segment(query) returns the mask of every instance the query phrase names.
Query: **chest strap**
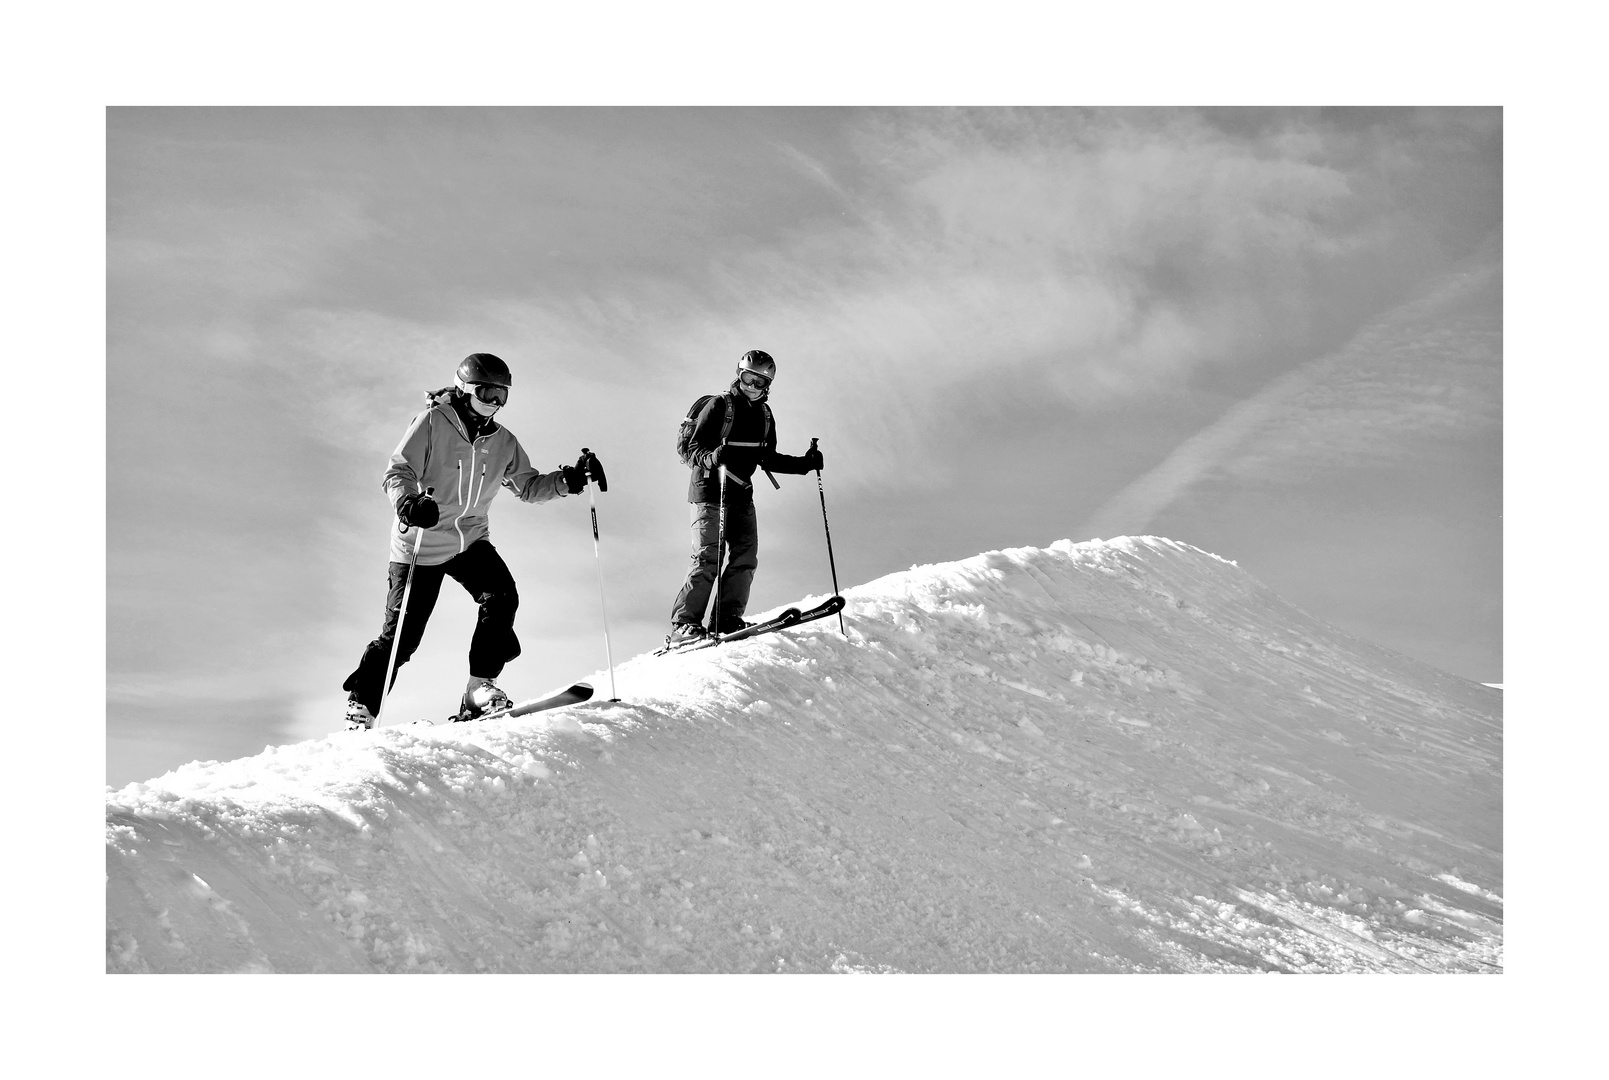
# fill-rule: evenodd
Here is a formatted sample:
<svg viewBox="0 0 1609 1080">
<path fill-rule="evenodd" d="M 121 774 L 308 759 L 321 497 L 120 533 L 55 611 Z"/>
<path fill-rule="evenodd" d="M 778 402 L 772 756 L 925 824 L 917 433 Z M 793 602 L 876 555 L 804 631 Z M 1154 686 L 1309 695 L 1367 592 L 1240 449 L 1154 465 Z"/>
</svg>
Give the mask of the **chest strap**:
<svg viewBox="0 0 1609 1080">
<path fill-rule="evenodd" d="M 762 440 L 758 442 L 732 441 L 726 439 L 735 418 L 735 403 L 731 401 L 724 401 L 725 413 L 721 430 L 721 443 L 728 446 L 757 449 L 763 449 L 766 441 L 770 436 L 773 424 L 772 415 L 768 403 L 761 401 L 761 406 L 764 424 Z M 753 487 L 750 482 L 728 472 L 728 478 L 746 488 Z M 780 485 L 770 471 L 762 466 L 761 469 L 776 489 L 780 489 Z M 707 476 L 711 470 L 706 470 Z"/>
</svg>

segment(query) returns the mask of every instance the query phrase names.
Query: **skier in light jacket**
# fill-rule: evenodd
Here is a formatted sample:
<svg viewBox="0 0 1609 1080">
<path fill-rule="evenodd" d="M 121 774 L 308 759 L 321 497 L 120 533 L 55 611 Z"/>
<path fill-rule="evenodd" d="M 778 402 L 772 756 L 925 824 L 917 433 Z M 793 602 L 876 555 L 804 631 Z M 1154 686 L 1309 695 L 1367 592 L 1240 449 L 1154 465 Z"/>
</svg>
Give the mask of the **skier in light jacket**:
<svg viewBox="0 0 1609 1080">
<path fill-rule="evenodd" d="M 576 464 L 545 473 L 533 466 L 516 437 L 493 419 L 508 399 L 512 378 L 505 361 L 490 353 L 473 353 L 458 365 L 454 385 L 427 394 L 428 407 L 413 419 L 382 477 L 382 488 L 395 507 L 399 525 L 391 539 L 385 616 L 380 634 L 366 646 L 358 665 L 342 685 L 348 692 L 347 729 L 370 728 L 375 724 L 401 616 L 403 624 L 395 662 L 398 670 L 417 649 L 445 576 L 452 576 L 475 600 L 480 607 L 468 654 L 469 677 L 456 719 L 467 720 L 509 703 L 494 681 L 521 650 L 513 626 L 519 598 L 510 570 L 489 539 L 488 507 L 500 488 L 507 488 L 525 502 L 540 503 L 584 490 L 589 466 L 595 481 L 604 475 L 595 455 L 583 454 Z M 418 550 L 406 612 L 400 611 L 417 540 Z"/>
</svg>

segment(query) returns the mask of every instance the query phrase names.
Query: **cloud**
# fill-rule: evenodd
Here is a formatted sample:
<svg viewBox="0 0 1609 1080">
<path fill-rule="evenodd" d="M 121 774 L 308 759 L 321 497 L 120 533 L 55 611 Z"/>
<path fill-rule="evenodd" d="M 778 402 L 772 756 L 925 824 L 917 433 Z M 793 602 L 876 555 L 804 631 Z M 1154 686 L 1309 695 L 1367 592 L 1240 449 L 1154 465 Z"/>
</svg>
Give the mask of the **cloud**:
<svg viewBox="0 0 1609 1080">
<path fill-rule="evenodd" d="M 1502 267 L 1496 254 L 1488 250 L 1468 265 L 1448 275 L 1422 295 L 1364 329 L 1338 353 L 1309 365 L 1312 376 L 1303 390 L 1257 432 L 1257 440 L 1223 463 L 1224 472 L 1240 480 L 1291 483 L 1318 469 L 1385 464 L 1412 453 L 1422 442 L 1502 425 Z"/>
<path fill-rule="evenodd" d="M 1127 486 L 1092 515 L 1079 531 L 1081 537 L 1142 533 L 1159 514 L 1208 477 L 1223 476 L 1243 484 L 1297 483 L 1316 472 L 1382 464 L 1403 458 L 1421 441 L 1501 424 L 1501 262 L 1490 243 L 1468 265 L 1446 276 L 1422 295 L 1365 327 L 1341 348 L 1277 378 L 1253 396 L 1236 404 L 1214 423 L 1181 443 L 1163 462 Z"/>
<path fill-rule="evenodd" d="M 1436 256 L 1424 238 L 1395 231 L 1406 196 L 1389 184 L 1428 122 L 1359 129 L 1306 113 L 1237 129 L 1182 111 L 866 113 L 849 130 L 841 159 L 829 161 L 782 140 L 771 146 L 787 171 L 832 194 L 835 211 L 805 216 L 760 243 L 734 237 L 679 272 L 625 264 L 603 284 L 467 300 L 445 320 L 330 306 L 305 310 L 294 318 L 301 348 L 285 362 L 308 371 L 306 400 L 326 420 L 334 402 L 345 418 L 338 435 L 347 445 L 365 445 L 395 425 L 396 403 L 384 388 L 409 380 L 434 384 L 465 344 L 530 358 L 548 390 L 561 399 L 602 394 L 632 404 L 718 387 L 742 350 L 763 347 L 780 359 L 779 398 L 842 451 L 848 484 L 874 484 L 893 471 L 913 483 L 942 483 L 944 455 L 932 452 L 954 422 L 1015 412 L 1023 386 L 1073 412 L 1116 408 L 1143 396 L 1172 393 L 1196 375 L 1303 352 L 1314 322 L 1348 306 L 1365 313 L 1381 291 L 1419 278 Z M 1430 129 L 1452 140 L 1467 126 L 1456 113 Z"/>
<path fill-rule="evenodd" d="M 711 271 L 713 301 L 687 292 L 680 316 L 660 325 L 660 345 L 675 372 L 690 374 L 745 347 L 767 347 L 784 366 L 778 389 L 833 425 L 831 433 L 853 458 L 913 480 L 938 480 L 933 444 L 946 442 L 949 419 L 994 410 L 1011 413 L 1023 385 L 1073 411 L 1109 408 L 1176 388 L 1199 371 L 1233 367 L 1280 345 L 1297 346 L 1320 310 L 1368 306 L 1363 278 L 1408 279 L 1421 271 L 1424 251 L 1396 252 L 1383 221 L 1399 212 L 1371 175 L 1407 148 L 1405 132 L 1380 132 L 1370 153 L 1351 148 L 1358 136 L 1323 129 L 1238 136 L 1186 115 L 1160 124 L 1097 116 L 1085 122 L 875 121 L 862 134 L 861 182 L 852 189 L 837 181 L 847 212 L 766 248 L 733 254 Z"/>
<path fill-rule="evenodd" d="M 1092 515 L 1073 535 L 1106 538 L 1126 534 L 1142 534 L 1157 515 L 1220 464 L 1255 431 L 1307 390 L 1313 383 L 1318 365 L 1301 368 L 1276 380 L 1261 393 L 1232 407 L 1224 416 L 1204 430 L 1185 440 L 1162 462 L 1127 486 Z"/>
<path fill-rule="evenodd" d="M 808 179 L 829 191 L 846 204 L 852 202 L 851 194 L 839 181 L 834 178 L 828 168 L 820 161 L 791 144 L 779 141 L 774 144 L 775 149 L 780 157 Z"/>
</svg>

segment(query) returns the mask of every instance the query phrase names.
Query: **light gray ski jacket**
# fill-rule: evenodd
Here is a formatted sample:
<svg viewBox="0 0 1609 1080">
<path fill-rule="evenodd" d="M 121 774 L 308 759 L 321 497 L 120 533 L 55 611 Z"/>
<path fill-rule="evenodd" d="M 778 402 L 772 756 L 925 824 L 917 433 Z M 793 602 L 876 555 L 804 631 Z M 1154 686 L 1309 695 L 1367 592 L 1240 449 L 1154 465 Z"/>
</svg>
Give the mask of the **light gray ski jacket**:
<svg viewBox="0 0 1609 1080">
<path fill-rule="evenodd" d="M 430 397 L 431 406 L 415 417 L 391 457 L 381 485 L 394 507 L 403 495 L 434 488 L 431 497 L 439 504 L 440 516 L 437 525 L 425 530 L 418 565 L 436 565 L 450 560 L 478 540 L 489 538 L 487 510 L 499 487 L 506 487 L 525 502 L 541 503 L 567 493 L 560 471 L 544 473 L 533 466 L 513 433 L 494 422 L 486 433 L 471 441 L 463 422 L 451 406 L 449 392 Z M 393 525 L 389 558 L 395 562 L 408 562 L 419 531 L 416 526 L 402 532 Z"/>
</svg>

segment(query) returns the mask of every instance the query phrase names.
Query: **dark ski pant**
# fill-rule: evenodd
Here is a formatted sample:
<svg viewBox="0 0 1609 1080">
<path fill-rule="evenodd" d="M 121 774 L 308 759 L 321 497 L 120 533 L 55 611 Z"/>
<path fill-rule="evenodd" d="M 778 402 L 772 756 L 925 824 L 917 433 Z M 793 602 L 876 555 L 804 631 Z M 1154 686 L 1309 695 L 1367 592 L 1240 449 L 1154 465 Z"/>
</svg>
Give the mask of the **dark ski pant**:
<svg viewBox="0 0 1609 1080">
<path fill-rule="evenodd" d="M 443 564 L 415 567 L 396 663 L 399 671 L 418 647 L 446 576 L 458 581 L 480 606 L 469 650 L 469 673 L 472 677 L 495 678 L 521 651 L 513 626 L 518 600 L 516 585 L 505 562 L 490 542 L 482 539 Z M 378 712 L 386 668 L 397 633 L 397 624 L 408 573 L 407 563 L 391 562 L 388 566 L 388 588 L 382 633 L 366 646 L 358 666 L 342 685 L 374 714 Z"/>
<path fill-rule="evenodd" d="M 757 519 L 752 501 L 736 504 L 727 503 L 725 537 L 728 559 L 720 577 L 720 608 L 714 630 L 738 621 L 746 611 L 753 579 L 758 563 Z M 692 566 L 673 606 L 672 623 L 703 624 L 719 566 L 718 538 L 719 505 L 715 503 L 695 503 L 691 509 Z"/>
</svg>

